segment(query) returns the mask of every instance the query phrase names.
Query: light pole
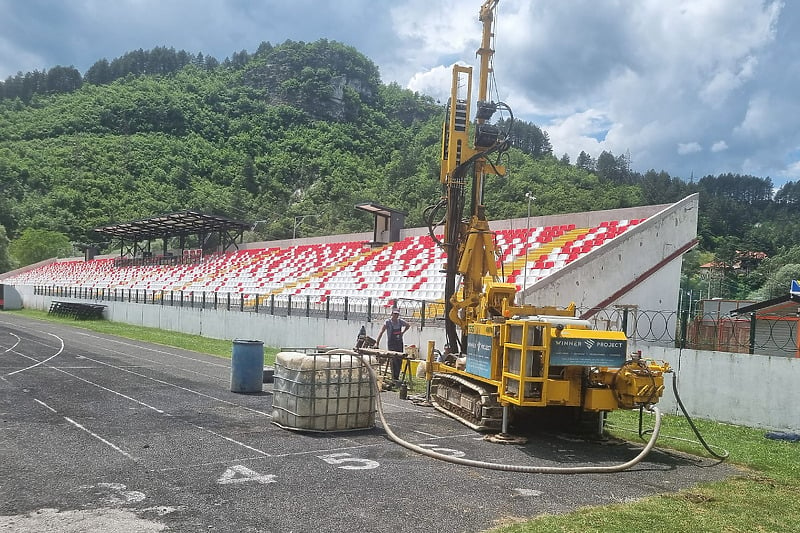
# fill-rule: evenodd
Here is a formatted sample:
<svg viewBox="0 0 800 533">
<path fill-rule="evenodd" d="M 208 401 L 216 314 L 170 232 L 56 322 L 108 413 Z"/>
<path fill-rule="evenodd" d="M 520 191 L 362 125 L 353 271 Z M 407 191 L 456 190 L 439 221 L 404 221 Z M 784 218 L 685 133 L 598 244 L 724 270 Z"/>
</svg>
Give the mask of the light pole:
<svg viewBox="0 0 800 533">
<path fill-rule="evenodd" d="M 304 220 L 309 217 L 317 217 L 317 214 L 306 214 L 304 215 L 300 215 L 294 216 L 294 220 L 293 233 L 292 239 L 294 240 L 296 237 L 297 230 Z"/>
<path fill-rule="evenodd" d="M 525 192 L 525 198 L 527 198 L 527 212 L 526 233 L 524 251 L 525 257 L 523 279 L 523 305 L 525 302 L 525 297 L 527 286 L 528 257 L 528 251 L 530 231 L 531 202 L 536 199 L 531 192 Z"/>
</svg>

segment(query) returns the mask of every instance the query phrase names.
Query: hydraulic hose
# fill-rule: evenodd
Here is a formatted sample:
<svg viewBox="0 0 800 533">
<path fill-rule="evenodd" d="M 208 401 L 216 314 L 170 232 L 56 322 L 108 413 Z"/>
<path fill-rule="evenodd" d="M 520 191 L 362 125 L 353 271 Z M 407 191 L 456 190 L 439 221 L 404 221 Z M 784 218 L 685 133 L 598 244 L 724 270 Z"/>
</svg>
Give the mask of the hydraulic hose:
<svg viewBox="0 0 800 533">
<path fill-rule="evenodd" d="M 707 444 L 688 413 L 680 397 L 677 386 L 677 373 L 673 373 L 672 381 L 673 383 L 673 392 L 678 405 L 683 413 L 688 423 L 701 444 L 706 450 L 710 454 L 721 462 L 728 458 L 729 452 L 723 449 L 721 455 L 713 451 L 711 446 Z"/>
<path fill-rule="evenodd" d="M 368 370 L 372 379 L 372 384 L 376 399 L 377 412 L 385 431 L 391 440 L 407 449 L 434 459 L 460 465 L 500 471 L 541 474 L 580 474 L 617 473 L 628 469 L 640 462 L 648 455 L 654 446 L 659 434 L 661 425 L 661 412 L 655 405 L 649 408 L 655 415 L 654 427 L 650 439 L 637 456 L 623 464 L 607 466 L 551 467 L 543 466 L 515 465 L 489 462 L 469 459 L 442 454 L 406 441 L 395 434 L 388 423 L 383 413 L 377 374 L 367 358 L 357 352 L 349 350 L 334 350 L 327 353 L 335 353 L 348 354 L 359 357 Z"/>
</svg>

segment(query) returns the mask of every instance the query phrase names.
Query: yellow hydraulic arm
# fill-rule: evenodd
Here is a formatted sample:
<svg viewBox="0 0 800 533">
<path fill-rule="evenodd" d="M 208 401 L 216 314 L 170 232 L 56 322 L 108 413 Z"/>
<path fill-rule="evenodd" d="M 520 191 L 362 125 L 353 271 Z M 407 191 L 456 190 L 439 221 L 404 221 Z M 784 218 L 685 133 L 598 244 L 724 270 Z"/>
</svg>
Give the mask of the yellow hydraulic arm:
<svg viewBox="0 0 800 533">
<path fill-rule="evenodd" d="M 508 143 L 497 127 L 487 123 L 497 108 L 497 104 L 489 100 L 489 80 L 491 69 L 494 15 L 498 0 L 486 0 L 481 7 L 479 17 L 483 27 L 481 45 L 477 52 L 480 60 L 474 133 L 470 129 L 472 90 L 472 68 L 454 64 L 450 97 L 442 133 L 440 181 L 443 187 L 443 202 L 446 206 L 443 246 L 447 254 L 445 297 L 447 338 L 453 349 L 463 345 L 468 323 L 476 319 L 488 307 L 480 304 L 484 294 L 484 277 L 495 279 L 497 275 L 495 243 L 486 218 L 483 199 L 485 176 L 490 173 L 503 174 L 505 169 L 499 164 L 488 164 L 487 155 L 506 151 Z M 462 279 L 461 292 L 459 297 L 456 280 L 459 275 Z M 471 167 L 472 182 L 467 184 L 466 175 Z M 465 205 L 468 191 L 470 196 L 468 213 Z M 461 328 L 461 336 L 457 334 L 456 327 Z"/>
</svg>

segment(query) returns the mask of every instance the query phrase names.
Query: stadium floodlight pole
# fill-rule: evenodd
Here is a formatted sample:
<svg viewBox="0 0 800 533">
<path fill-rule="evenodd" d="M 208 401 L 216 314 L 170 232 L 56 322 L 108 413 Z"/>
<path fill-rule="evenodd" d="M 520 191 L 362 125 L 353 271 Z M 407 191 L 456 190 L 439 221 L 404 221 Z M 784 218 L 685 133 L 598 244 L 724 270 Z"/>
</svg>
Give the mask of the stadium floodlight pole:
<svg viewBox="0 0 800 533">
<path fill-rule="evenodd" d="M 524 249 L 525 257 L 523 279 L 523 285 L 522 302 L 524 305 L 526 298 L 525 298 L 527 287 L 528 257 L 528 255 L 530 232 L 531 202 L 536 199 L 531 192 L 526 192 L 525 196 L 527 199 L 527 211 L 526 236 Z"/>
<path fill-rule="evenodd" d="M 297 230 L 304 220 L 309 217 L 317 217 L 317 214 L 306 214 L 294 216 L 294 220 L 293 233 L 292 239 L 294 240 L 296 237 Z"/>
</svg>

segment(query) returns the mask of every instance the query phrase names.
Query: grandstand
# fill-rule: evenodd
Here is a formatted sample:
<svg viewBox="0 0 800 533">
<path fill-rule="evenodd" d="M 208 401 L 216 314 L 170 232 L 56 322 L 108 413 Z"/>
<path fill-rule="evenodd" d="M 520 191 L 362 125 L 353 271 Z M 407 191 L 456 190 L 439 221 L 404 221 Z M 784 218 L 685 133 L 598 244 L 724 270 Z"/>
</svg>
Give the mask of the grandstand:
<svg viewBox="0 0 800 533">
<path fill-rule="evenodd" d="M 361 234 L 249 244 L 241 249 L 204 253 L 199 250 L 177 251 L 178 261 L 121 261 L 119 257 L 59 260 L 24 271 L 5 274 L 1 282 L 22 292 L 26 307 L 49 308 L 49 296 L 111 301 L 109 311 L 113 313 L 114 302 L 154 303 L 216 309 L 221 301 L 225 309 L 256 310 L 304 301 L 307 308 L 321 309 L 344 305 L 361 305 L 380 313 L 388 306 L 399 305 L 409 317 L 419 316 L 421 305 L 440 312 L 444 288 L 444 254 L 423 228 L 404 230 L 399 241 L 371 248 L 371 235 Z M 584 308 L 622 304 L 651 309 L 676 307 L 681 255 L 695 244 L 697 200 L 694 195 L 676 204 L 533 218 L 529 228 L 524 218 L 491 223 L 497 246 L 499 279 L 516 284 L 525 303 L 563 306 L 573 302 Z"/>
<path fill-rule="evenodd" d="M 92 293 L 132 290 L 146 292 L 188 292 L 195 301 L 200 301 L 204 293 L 234 293 L 236 304 L 242 295 L 265 297 L 273 295 L 291 295 L 308 296 L 323 302 L 330 297 L 372 298 L 384 306 L 399 300 L 440 301 L 444 290 L 444 254 L 429 235 L 410 237 L 372 249 L 364 242 L 356 241 L 247 249 L 204 256 L 199 261 L 177 264 L 122 264 L 115 258 L 57 261 L 6 279 L 5 283 L 15 285 L 46 285 L 92 289 Z M 576 229 L 575 224 L 496 231 L 495 238 L 498 249 L 498 271 L 504 274 L 505 281 L 515 283 L 522 290 L 524 281 L 535 283 L 600 247 L 640 223 L 643 219 L 604 221 L 596 227 Z"/>
</svg>

